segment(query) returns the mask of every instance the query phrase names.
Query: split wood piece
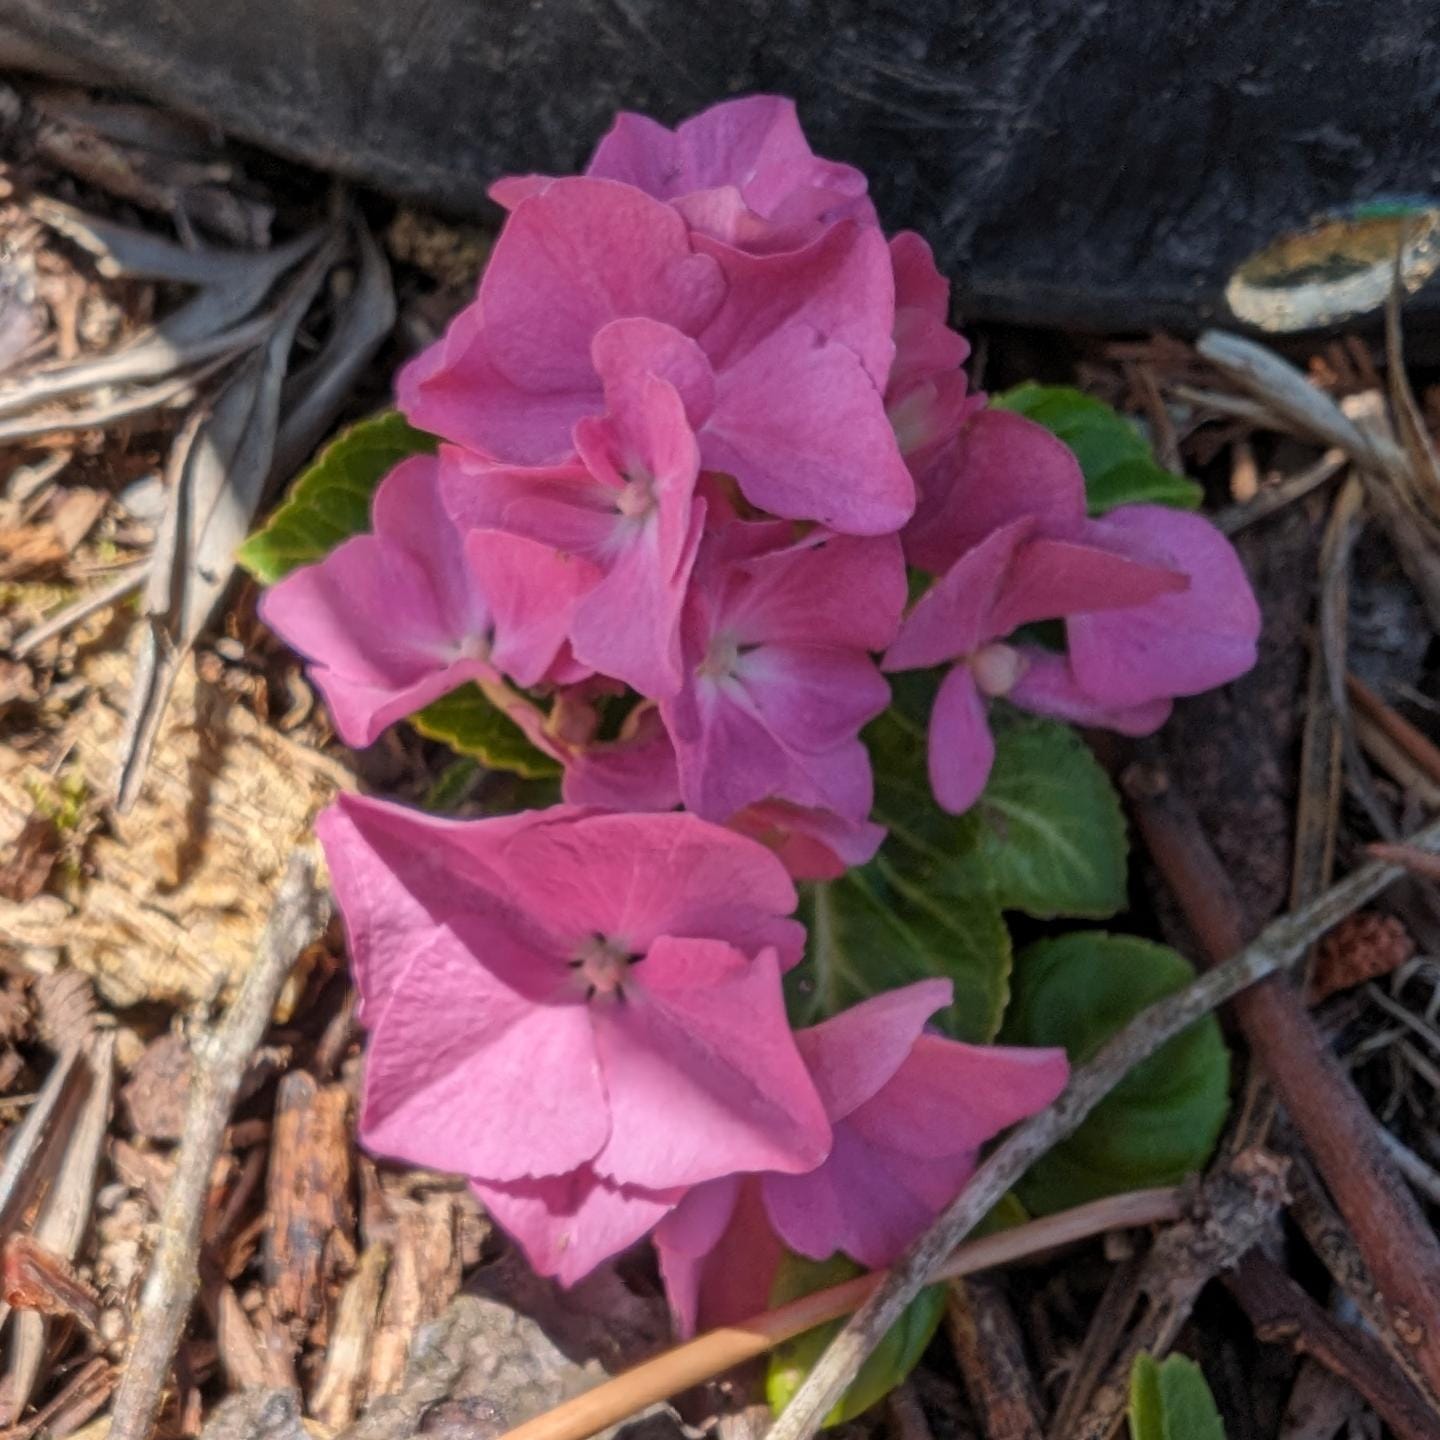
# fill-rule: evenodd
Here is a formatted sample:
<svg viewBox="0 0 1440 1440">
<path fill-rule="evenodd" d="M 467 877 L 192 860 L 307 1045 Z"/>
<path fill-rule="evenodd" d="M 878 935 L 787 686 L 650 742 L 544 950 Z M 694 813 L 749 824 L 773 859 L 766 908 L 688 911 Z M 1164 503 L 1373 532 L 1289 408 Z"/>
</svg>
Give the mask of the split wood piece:
<svg viewBox="0 0 1440 1440">
<path fill-rule="evenodd" d="M 1274 920 L 1251 946 L 1138 1015 L 1071 1078 L 1066 1090 L 1053 1105 L 1020 1125 L 988 1155 L 965 1189 L 903 1257 L 827 1348 L 772 1429 L 770 1440 L 809 1440 L 869 1355 L 943 1260 L 979 1222 L 1036 1160 L 1077 1129 L 1100 1101 L 1136 1066 L 1191 1024 L 1266 976 L 1289 967 L 1338 922 L 1370 900 L 1404 874 L 1400 867 L 1373 863 L 1360 868 L 1301 911 Z M 1440 821 L 1415 833 L 1410 842 L 1423 850 L 1440 847 Z"/>
<path fill-rule="evenodd" d="M 1297 1354 L 1311 1356 L 1356 1389 L 1400 1440 L 1434 1440 L 1440 1430 L 1433 1410 L 1405 1379 L 1375 1339 L 1365 1332 L 1336 1320 L 1319 1307 L 1288 1275 L 1261 1253 L 1251 1253 L 1223 1282 L 1246 1312 L 1261 1342 L 1285 1344 Z"/>
<path fill-rule="evenodd" d="M 333 1432 L 353 1422 L 369 1369 L 370 1349 L 378 1317 L 382 1288 L 389 1259 L 389 1247 L 376 1242 L 365 1249 L 339 1298 L 322 1369 L 310 1398 L 310 1414 Z"/>
<path fill-rule="evenodd" d="M 1082 1416 L 1065 1435 L 1065 1440 L 1109 1440 L 1124 1422 L 1131 1372 L 1140 1353 L 1163 1356 L 1173 1347 L 1206 1284 L 1232 1267 L 1272 1230 L 1286 1198 L 1287 1163 L 1265 1150 L 1245 1150 L 1205 1181 L 1195 1216 L 1160 1233 L 1143 1266 L 1137 1288 L 1146 1301 L 1141 1320 L 1111 1362 Z"/>
<path fill-rule="evenodd" d="M 1440 749 L 1427 736 L 1390 706 L 1364 682 L 1352 673 L 1346 676 L 1347 691 L 1356 708 L 1374 722 L 1436 785 L 1440 785 Z"/>
<path fill-rule="evenodd" d="M 1286 977 L 1276 976 L 1236 997 L 1234 1009 L 1255 1060 L 1265 1069 L 1295 1128 L 1352 1231 L 1377 1285 L 1395 1310 L 1401 1334 L 1413 1336 L 1414 1364 L 1433 1390 L 1440 1389 L 1440 1245 L 1378 1136 L 1378 1124 L 1314 1025 L 1300 995 Z M 1153 860 L 1178 902 L 1203 950 L 1222 968 L 1228 957 L 1244 953 L 1244 920 L 1228 876 L 1184 799 L 1153 772 L 1141 784 L 1128 783 L 1133 814 Z"/>
<path fill-rule="evenodd" d="M 313 862 L 302 852 L 292 859 L 253 963 L 237 997 L 213 1033 L 195 1045 L 195 1065 L 175 1170 L 161 1218 L 159 1241 L 149 1267 L 134 1320 L 133 1343 L 112 1411 L 110 1440 L 146 1440 L 156 1419 L 176 1349 L 197 1290 L 201 1230 L 210 1177 L 222 1142 L 234 1098 L 254 1050 L 259 1044 L 285 980 L 300 953 L 320 934 L 328 918 L 328 901 L 316 884 Z"/>
<path fill-rule="evenodd" d="M 285 1076 L 278 1088 L 268 1174 L 264 1252 L 264 1276 L 275 1314 L 282 1319 L 297 1317 L 308 1324 L 319 1314 L 333 1276 L 326 1272 L 335 1237 L 353 1238 L 354 1217 L 351 1199 L 351 1139 L 348 1126 L 349 1096 L 343 1084 L 320 1085 L 306 1072 L 296 1070 Z"/>
<path fill-rule="evenodd" d="M 971 1406 L 981 1423 L 981 1432 L 990 1440 L 1042 1440 L 1044 1433 L 1042 1404 L 1031 1375 L 1020 1328 L 1005 1296 L 994 1284 L 983 1280 L 953 1281 L 947 1301 L 946 1326 Z"/>
<path fill-rule="evenodd" d="M 895 1272 L 879 1271 L 809 1295 L 736 1325 L 711 1331 L 636 1366 L 508 1432 L 501 1440 L 585 1440 L 657 1403 L 756 1358 L 785 1341 L 854 1310 L 883 1287 Z M 972 1241 L 945 1255 L 925 1273 L 923 1284 L 960 1278 L 1118 1229 L 1176 1220 L 1184 1213 L 1179 1189 L 1138 1191 L 1104 1199 Z"/>
</svg>

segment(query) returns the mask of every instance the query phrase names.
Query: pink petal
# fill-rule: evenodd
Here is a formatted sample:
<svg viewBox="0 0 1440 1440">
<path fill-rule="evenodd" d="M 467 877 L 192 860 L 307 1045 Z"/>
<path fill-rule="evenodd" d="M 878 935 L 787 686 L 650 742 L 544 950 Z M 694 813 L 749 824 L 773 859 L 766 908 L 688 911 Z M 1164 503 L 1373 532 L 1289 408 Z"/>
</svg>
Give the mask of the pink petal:
<svg viewBox="0 0 1440 1440">
<path fill-rule="evenodd" d="M 1069 1070 L 1064 1050 L 970 1045 L 933 1035 L 923 1035 L 887 1085 L 847 1117 L 853 1130 L 872 1144 L 921 1159 L 936 1160 L 959 1154 L 977 1154 L 984 1144 L 1010 1126 L 1050 1105 L 1066 1087 Z"/>
<path fill-rule="evenodd" d="M 673 746 L 655 707 L 638 706 L 615 741 L 587 745 L 567 759 L 562 792 L 567 803 L 623 811 L 667 811 L 680 804 L 678 769 Z"/>
<path fill-rule="evenodd" d="M 1025 624 L 1080 613 L 1126 608 L 1189 589 L 1188 578 L 1172 569 L 1126 557 L 1083 540 L 1034 536 L 1016 551 L 992 620 L 996 635 L 1004 635 Z"/>
<path fill-rule="evenodd" d="M 862 727 L 886 708 L 890 698 L 888 685 L 865 652 L 798 644 L 766 644 L 740 656 L 734 675 L 747 694 L 755 714 L 788 751 L 824 755 L 856 736 Z"/>
<path fill-rule="evenodd" d="M 489 198 L 507 210 L 512 210 L 525 200 L 547 188 L 554 178 L 537 174 L 502 177 L 491 184 L 487 192 Z"/>
<path fill-rule="evenodd" d="M 1005 696 L 1010 702 L 1023 709 L 1078 725 L 1098 727 L 1133 736 L 1152 734 L 1169 718 L 1173 705 L 1169 699 L 1149 701 L 1133 707 L 1112 707 L 1099 702 L 1079 686 L 1067 657 L 1028 647 L 1021 647 L 1024 666 L 1018 680 Z"/>
<path fill-rule="evenodd" d="M 465 553 L 477 590 L 488 598 L 494 625 L 489 657 L 493 665 L 517 684 L 527 687 L 539 684 L 555 662 L 581 598 L 595 587 L 599 572 L 585 560 L 520 537 L 491 530 L 473 530 L 465 538 Z"/>
<path fill-rule="evenodd" d="M 929 721 L 928 764 L 932 791 L 939 806 L 952 814 L 961 814 L 980 798 L 994 761 L 995 746 L 988 724 L 986 705 L 968 666 L 961 664 L 951 669 L 940 684 Z"/>
<path fill-rule="evenodd" d="M 506 882 L 515 900 L 569 946 L 599 933 L 625 943 L 633 953 L 643 953 L 661 936 L 686 936 L 722 940 L 750 954 L 774 945 L 787 966 L 799 960 L 804 941 L 803 927 L 786 917 L 798 903 L 794 887 L 779 861 L 761 845 L 689 814 L 585 815 L 571 822 L 524 829 L 504 851 Z"/>
<path fill-rule="evenodd" d="M 743 1182 L 740 1176 L 729 1176 L 689 1189 L 675 1208 L 661 1222 L 654 1233 L 654 1242 L 669 1303 L 679 1336 L 686 1339 L 695 1332 L 699 1305 L 699 1292 L 706 1259 L 722 1239 L 733 1218 Z"/>
<path fill-rule="evenodd" d="M 889 241 L 897 309 L 910 308 L 942 320 L 948 316 L 950 303 L 950 284 L 935 265 L 931 246 L 917 233 L 910 230 L 896 233 Z"/>
<path fill-rule="evenodd" d="M 1253 666 L 1262 617 L 1238 555 L 1225 537 L 1202 517 L 1158 506 L 1137 505 L 1122 507 L 1087 527 L 1086 537 L 1145 563 L 1165 565 L 1190 577 L 1188 591 L 1160 596 L 1134 608 L 1075 616 L 1066 623 L 1071 667 L 1080 685 L 1097 700 L 1110 707 L 1130 707 L 1165 698 L 1194 694 L 1231 681 Z"/>
<path fill-rule="evenodd" d="M 601 140 L 586 170 L 587 175 L 624 182 L 660 199 L 671 198 L 682 167 L 676 135 L 664 126 L 644 115 L 623 111 L 618 113 L 611 128 Z"/>
<path fill-rule="evenodd" d="M 359 1135 L 375 1153 L 436 1169 L 503 1180 L 563 1173 L 594 1157 L 606 1143 L 610 1121 L 589 1007 L 581 1001 L 545 1004 L 514 991 L 489 966 L 496 948 L 507 946 L 506 969 L 523 959 L 501 926 L 472 917 L 414 938 L 420 948 L 373 1026 L 367 1053 Z M 533 966 L 549 968 L 557 987 L 565 980 L 564 963 L 533 955 Z"/>
<path fill-rule="evenodd" d="M 613 1122 L 610 1140 L 595 1161 L 597 1171 L 613 1179 L 652 1188 L 696 1184 L 736 1172 L 775 1170 L 787 1173 L 812 1168 L 823 1159 L 829 1148 L 829 1124 L 797 1051 L 786 1020 L 776 953 L 767 949 L 752 961 L 723 942 L 659 938 L 632 971 L 623 1002 L 593 1006 L 596 1040 Z"/>
<path fill-rule="evenodd" d="M 728 826 L 761 842 L 779 856 L 788 873 L 797 881 L 823 881 L 837 879 L 848 869 L 871 861 L 887 835 L 885 828 L 867 820 L 856 820 L 821 809 L 809 808 L 774 799 L 753 804 L 729 818 Z"/>
<path fill-rule="evenodd" d="M 610 1184 L 587 1166 L 562 1176 L 500 1184 L 472 1178 L 471 1187 L 492 1219 L 518 1242 L 536 1273 L 555 1278 L 563 1287 L 573 1285 L 604 1261 L 631 1247 L 670 1212 L 683 1191 L 657 1192 Z"/>
<path fill-rule="evenodd" d="M 938 978 L 918 982 L 874 996 L 814 1026 L 796 1033 L 796 1042 L 832 1123 L 844 1118 L 882 1089 L 905 1063 L 930 1017 L 953 1001 L 952 982 Z"/>
<path fill-rule="evenodd" d="M 700 435 L 705 466 L 734 475 L 748 501 L 781 517 L 813 520 L 845 534 L 882 535 L 896 531 L 914 510 L 914 484 L 902 458 L 879 391 L 854 352 L 803 322 L 773 332 L 717 373 L 715 409 Z"/>
<path fill-rule="evenodd" d="M 920 597 L 884 658 L 881 667 L 890 672 L 926 668 L 974 653 L 989 641 L 1007 632 L 997 627 L 994 616 L 1005 590 L 1017 552 L 1033 532 L 1034 521 L 1021 519 L 997 529 L 959 557 L 946 573 Z"/>
<path fill-rule="evenodd" d="M 637 394 L 647 377 L 659 378 L 674 387 L 684 403 L 684 417 L 690 427 L 700 427 L 710 416 L 714 408 L 715 382 L 710 362 L 698 344 L 681 330 L 648 317 L 638 316 L 611 321 L 597 331 L 591 345 L 592 361 L 605 386 L 607 402 L 612 409 L 630 411 L 637 400 L 643 408 L 645 397 Z"/>
<path fill-rule="evenodd" d="M 1045 428 L 1005 410 L 981 410 L 963 426 L 953 447 L 937 458 L 920 481 L 921 499 L 915 518 L 903 534 L 908 561 L 935 574 L 943 573 L 958 557 L 996 529 L 1022 518 L 1033 518 L 1038 529 L 1065 535 L 1085 520 L 1084 479 L 1073 453 Z"/>
</svg>

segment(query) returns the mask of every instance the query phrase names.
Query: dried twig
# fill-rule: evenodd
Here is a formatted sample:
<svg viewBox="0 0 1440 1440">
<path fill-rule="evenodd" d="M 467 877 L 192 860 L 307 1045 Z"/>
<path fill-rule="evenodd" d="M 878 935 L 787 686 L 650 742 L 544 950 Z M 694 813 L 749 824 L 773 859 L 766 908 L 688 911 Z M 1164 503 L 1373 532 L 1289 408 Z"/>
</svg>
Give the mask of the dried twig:
<svg viewBox="0 0 1440 1440">
<path fill-rule="evenodd" d="M 1292 964 L 1333 925 L 1391 884 L 1403 873 L 1398 867 L 1374 863 L 1359 869 L 1302 910 L 1273 922 L 1253 944 L 1234 953 L 1233 958 L 1198 977 L 1190 986 L 1143 1011 L 1073 1076 L 1067 1090 L 1053 1106 L 1018 1127 L 988 1158 L 959 1197 L 892 1270 L 886 1280 L 834 1340 L 772 1428 L 770 1440 L 807 1440 L 845 1389 L 864 1360 L 936 1268 L 937 1263 L 958 1244 L 1036 1159 L 1069 1135 L 1129 1071 L 1190 1024 L 1261 979 Z M 1440 821 L 1417 832 L 1411 842 L 1422 849 L 1440 846 Z"/>
<path fill-rule="evenodd" d="M 1233 535 L 1248 526 L 1277 512 L 1321 487 L 1337 475 L 1349 461 L 1343 449 L 1330 449 L 1312 466 L 1260 490 L 1253 500 L 1230 505 L 1216 512 L 1212 518 L 1216 526 L 1226 535 Z"/>
<path fill-rule="evenodd" d="M 1440 1245 L 1379 1139 L 1377 1122 L 1315 1027 L 1298 991 L 1281 976 L 1240 996 L 1234 1008 L 1254 1056 L 1263 1067 L 1349 1226 L 1382 1293 L 1396 1309 L 1399 1333 L 1412 1336 L 1415 1365 L 1433 1388 L 1440 1388 Z M 1134 815 L 1154 861 L 1178 901 L 1200 945 L 1216 962 L 1243 950 L 1244 926 L 1240 905 L 1227 875 L 1187 805 L 1169 786 L 1131 787 Z M 1415 850 L 1432 850 L 1440 823 L 1433 823 L 1410 841 Z M 1389 879 L 1398 878 L 1403 867 L 1390 867 Z M 1353 882 L 1354 877 L 1329 891 L 1330 896 Z M 1212 976 L 1229 967 L 1227 961 L 1208 973 Z"/>
<path fill-rule="evenodd" d="M 1225 1278 L 1225 1284 L 1249 1316 L 1259 1340 L 1286 1344 L 1298 1354 L 1311 1356 L 1355 1387 L 1400 1440 L 1435 1440 L 1437 1424 L 1433 1413 L 1371 1336 L 1328 1315 L 1276 1265 L 1258 1252 L 1252 1252 L 1234 1272 Z"/>
<path fill-rule="evenodd" d="M 1044 1433 L 1042 1405 L 1028 1366 L 1020 1330 L 1005 1295 L 982 1280 L 953 1282 L 947 1304 L 947 1328 L 972 1408 L 982 1419 L 982 1433 L 990 1440 L 1040 1440 Z"/>
<path fill-rule="evenodd" d="M 115 1398 L 110 1431 L 111 1440 L 145 1440 L 154 1424 L 173 1357 L 198 1286 L 198 1265 L 204 1202 L 236 1092 L 269 1020 L 279 992 L 299 953 L 315 938 L 327 918 L 328 902 L 316 885 L 312 862 L 303 854 L 295 856 L 278 891 L 275 906 L 240 992 L 214 1032 L 196 1043 L 194 1068 L 176 1165 L 161 1219 L 159 1243 L 150 1263 L 134 1322 L 134 1337 L 126 1371 Z"/>
<path fill-rule="evenodd" d="M 508 1432 L 502 1440 L 583 1440 L 658 1402 L 757 1357 L 790 1338 L 846 1314 L 886 1286 L 895 1273 L 881 1271 L 809 1295 L 780 1308 L 732 1326 L 712 1331 L 643 1363 Z M 1145 1191 L 1111 1197 L 981 1238 L 944 1255 L 921 1280 L 921 1284 L 973 1274 L 1111 1230 L 1178 1219 L 1183 1210 L 1179 1190 Z"/>
</svg>

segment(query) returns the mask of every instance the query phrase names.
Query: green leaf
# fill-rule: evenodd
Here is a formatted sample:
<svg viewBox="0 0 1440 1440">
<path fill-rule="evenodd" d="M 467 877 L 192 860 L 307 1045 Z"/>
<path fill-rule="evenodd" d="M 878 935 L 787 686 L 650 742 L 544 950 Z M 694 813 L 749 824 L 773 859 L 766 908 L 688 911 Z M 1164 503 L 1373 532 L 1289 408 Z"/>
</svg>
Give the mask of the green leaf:
<svg viewBox="0 0 1440 1440">
<path fill-rule="evenodd" d="M 400 461 L 415 454 L 434 452 L 438 439 L 412 428 L 398 412 L 389 411 L 362 421 L 341 433 L 297 479 L 263 528 L 251 535 L 238 549 L 237 562 L 261 583 L 271 585 L 299 566 L 321 560 L 342 541 L 369 529 L 371 498 L 380 481 Z"/>
<path fill-rule="evenodd" d="M 1158 465 L 1140 430 L 1104 402 L 1070 387 L 1044 386 L 1028 381 L 991 400 L 997 407 L 1021 414 L 1050 430 L 1075 453 L 1084 474 L 1089 511 L 1096 516 L 1123 504 L 1143 502 L 1195 510 L 1204 495 L 1199 485 Z"/>
<path fill-rule="evenodd" d="M 979 821 L 980 852 L 991 874 L 999 904 L 1043 919 L 1061 915 L 1101 919 L 1117 912 L 1126 904 L 1126 829 L 1119 797 L 1103 769 L 1074 730 L 1056 721 L 1027 717 L 997 705 L 990 710 L 997 754 L 989 781 L 972 815 Z"/>
<path fill-rule="evenodd" d="M 472 682 L 461 687 L 432 703 L 409 719 L 415 728 L 428 737 L 444 742 L 459 754 L 479 759 L 490 769 L 503 770 L 528 779 L 540 779 L 558 776 L 562 772 L 559 763 L 535 748 L 514 721 Z"/>
<path fill-rule="evenodd" d="M 841 1424 L 860 1415 L 902 1382 L 918 1362 L 943 1317 L 945 1292 L 939 1284 L 921 1291 L 880 1341 L 849 1388 L 823 1422 L 826 1427 Z M 843 1323 L 841 1319 L 812 1329 L 779 1346 L 771 1355 L 766 1382 L 766 1398 L 775 1414 L 781 1413 Z M 843 1283 L 865 1271 L 842 1254 L 818 1262 L 791 1254 L 782 1261 L 771 1295 L 771 1306 L 779 1306 L 809 1293 Z"/>
<path fill-rule="evenodd" d="M 1216 1018 L 1207 1015 L 1130 1072 L 1073 1135 L 1036 1162 L 1015 1189 L 1026 1209 L 1041 1215 L 1131 1189 L 1177 1183 L 1204 1164 L 1215 1144 L 1228 1108 L 1229 1059 Z M 1146 1006 L 1190 983 L 1192 966 L 1173 950 L 1136 937 L 1093 931 L 1077 932 L 1032 944 L 1017 957 L 1012 985 L 1013 996 L 1000 1037 L 1005 1044 L 1064 1046 L 1074 1067 L 1087 1062 L 1110 1036 Z"/>
<path fill-rule="evenodd" d="M 1224 1429 L 1209 1388 L 1198 1365 L 1186 1357 L 1173 1354 L 1160 1364 L 1149 1353 L 1140 1353 L 1132 1366 L 1128 1415 L 1131 1440 L 1225 1440 Z"/>
<path fill-rule="evenodd" d="M 808 888 L 803 915 L 810 935 L 806 961 L 786 978 L 793 1023 L 812 1024 L 874 994 L 921 979 L 939 976 L 953 980 L 956 1001 L 936 1019 L 956 1037 L 979 1042 L 993 1037 L 1006 1003 L 1012 946 L 981 849 L 981 821 L 973 814 L 951 818 L 935 806 L 926 778 L 924 733 L 894 708 L 866 731 L 877 774 L 875 819 L 891 831 L 875 860 L 830 883 Z"/>
</svg>

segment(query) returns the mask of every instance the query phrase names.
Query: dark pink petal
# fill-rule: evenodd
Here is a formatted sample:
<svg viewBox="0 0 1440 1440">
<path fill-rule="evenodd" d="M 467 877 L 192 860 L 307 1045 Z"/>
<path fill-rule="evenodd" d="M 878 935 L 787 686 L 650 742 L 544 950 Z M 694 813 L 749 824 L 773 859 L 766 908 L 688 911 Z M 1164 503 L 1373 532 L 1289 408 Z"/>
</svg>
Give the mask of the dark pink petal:
<svg viewBox="0 0 1440 1440">
<path fill-rule="evenodd" d="M 369 745 L 383 729 L 468 679 L 494 678 L 488 654 L 491 619 L 483 593 L 469 572 L 461 539 L 442 507 L 436 460 L 419 456 L 396 468 L 380 486 L 374 505 L 377 533 L 348 539 L 320 563 L 299 568 L 269 590 L 261 600 L 261 616 L 285 641 L 311 660 L 310 675 L 329 703 L 338 732 L 349 745 Z"/>
<path fill-rule="evenodd" d="M 1130 707 L 1165 698 L 1195 694 L 1236 679 L 1254 664 L 1261 621 L 1259 609 L 1241 563 L 1229 541 L 1203 517 L 1157 506 L 1125 506 L 1087 527 L 1086 537 L 1146 564 L 1161 564 L 1190 577 L 1186 592 L 1163 595 L 1133 608 L 1075 616 L 1066 623 L 1071 667 L 1080 685 L 1095 699 L 1110 707 Z"/>
<path fill-rule="evenodd" d="M 761 1182 L 766 1211 L 779 1237 L 791 1249 L 816 1260 L 841 1251 L 866 1267 L 877 1268 L 892 1264 L 935 1218 L 937 1210 L 906 1186 L 904 1168 L 895 1166 L 893 1154 L 860 1138 L 846 1120 L 836 1126 L 830 1159 L 815 1171 L 800 1175 L 765 1175 Z"/>
<path fill-rule="evenodd" d="M 1143 604 L 1163 595 L 1179 593 L 1189 588 L 1188 578 L 1176 570 L 1134 559 L 1077 538 L 1031 537 L 1014 555 L 991 621 L 996 635 L 1005 635 L 1025 624 L 1081 613 L 1120 609 Z"/>
<path fill-rule="evenodd" d="M 470 1185 L 490 1217 L 518 1242 L 534 1270 L 569 1287 L 590 1273 L 597 1265 L 631 1247 L 668 1214 L 684 1192 L 651 1192 L 633 1187 L 613 1185 L 585 1166 L 564 1176 L 499 1184 L 474 1178 Z"/>
<path fill-rule="evenodd" d="M 983 790 L 994 761 L 995 749 L 987 718 L 986 706 L 968 666 L 962 663 L 952 668 L 941 682 L 930 717 L 928 739 L 928 769 L 933 794 L 940 807 L 953 814 L 963 813 L 977 800 Z"/>
<path fill-rule="evenodd" d="M 1028 647 L 1022 647 L 1023 669 L 1018 680 L 1008 692 L 1006 698 L 1020 708 L 1078 725 L 1099 727 L 1127 735 L 1140 736 L 1154 733 L 1169 717 L 1174 704 L 1168 699 L 1159 699 L 1128 708 L 1108 706 L 1096 700 L 1079 686 L 1067 657 Z"/>
<path fill-rule="evenodd" d="M 921 497 L 915 517 L 903 535 L 908 561 L 935 574 L 944 573 L 958 557 L 994 530 L 1022 518 L 1034 519 L 1037 528 L 1053 534 L 1068 534 L 1085 519 L 1084 479 L 1073 453 L 1049 431 L 1023 417 L 1001 410 L 985 409 L 966 421 L 953 446 L 934 461 L 919 481 Z"/>
<path fill-rule="evenodd" d="M 1004 633 L 995 623 L 995 611 L 1004 594 L 1015 555 L 1033 532 L 1033 520 L 1020 519 L 997 529 L 961 555 L 946 573 L 920 597 L 882 661 L 882 668 L 889 672 L 926 668 L 971 654 Z"/>
<path fill-rule="evenodd" d="M 613 1122 L 610 1140 L 594 1161 L 598 1172 L 617 1181 L 654 1188 L 696 1184 L 732 1173 L 769 1170 L 787 1173 L 814 1168 L 829 1148 L 829 1124 L 797 1051 L 785 1015 L 776 953 L 768 949 L 753 960 L 723 942 L 659 938 L 631 970 L 622 997 L 592 1006 L 596 1040 Z"/>
<path fill-rule="evenodd" d="M 796 1032 L 796 1042 L 832 1123 L 845 1118 L 882 1089 L 905 1063 L 931 1016 L 954 1000 L 952 982 L 938 978 L 917 982 L 870 998 L 812 1027 Z"/>
<path fill-rule="evenodd" d="M 379 1154 L 446 1171 L 503 1180 L 567 1172 L 597 1155 L 612 1130 L 589 1011 L 578 990 L 568 1003 L 539 1003 L 504 984 L 489 964 L 494 949 L 510 941 L 502 928 L 471 914 L 413 937 L 416 953 L 371 1029 L 360 1123 L 361 1142 Z M 557 987 L 567 978 L 563 962 L 552 962 Z M 512 943 L 507 969 L 521 959 Z"/>
<path fill-rule="evenodd" d="M 823 881 L 837 879 L 848 869 L 871 861 L 887 835 L 885 828 L 867 820 L 848 818 L 829 811 L 795 805 L 785 801 L 773 799 L 752 804 L 729 819 L 728 826 L 759 841 L 779 856 L 787 871 L 796 881 Z"/>
<path fill-rule="evenodd" d="M 477 592 L 486 596 L 494 620 L 488 658 L 496 669 L 522 687 L 537 686 L 551 669 L 566 638 L 581 598 L 595 588 L 600 574 L 588 561 L 517 536 L 492 530 L 473 530 L 464 538 L 465 553 Z"/>
<path fill-rule="evenodd" d="M 871 651 L 882 649 L 893 640 L 907 599 L 904 561 L 896 538 L 840 536 L 814 532 L 800 541 L 788 543 L 787 527 L 740 523 L 728 526 L 716 538 L 716 564 L 708 583 L 717 596 L 714 626 L 734 634 L 743 644 L 792 643 Z"/>
<path fill-rule="evenodd" d="M 678 1334 L 687 1339 L 700 1325 L 707 1329 L 748 1319 L 765 1311 L 783 1251 L 766 1215 L 759 1181 L 754 1177 L 729 1177 L 691 1190 L 673 1213 L 662 1221 L 653 1234 L 660 1267 Z"/>
<path fill-rule="evenodd" d="M 914 484 L 901 455 L 879 391 L 854 352 L 806 323 L 793 323 L 766 336 L 717 372 L 715 408 L 699 437 L 706 467 L 732 474 L 747 499 L 760 508 L 787 518 L 809 519 L 846 534 L 881 535 L 900 529 L 914 510 Z"/>
<path fill-rule="evenodd" d="M 505 851 L 504 866 L 514 899 L 568 945 L 581 941 L 598 932 L 642 954 L 661 936 L 720 939 L 750 954 L 774 945 L 786 966 L 798 962 L 804 943 L 803 927 L 786 917 L 798 903 L 794 887 L 778 860 L 760 844 L 688 814 L 587 815 L 572 823 L 525 829 Z"/>
<path fill-rule="evenodd" d="M 888 1084 L 847 1117 L 852 1128 L 871 1143 L 916 1158 L 934 1160 L 961 1153 L 976 1154 L 986 1142 L 1011 1125 L 1045 1108 L 1061 1094 L 1068 1080 L 1068 1062 L 1063 1049 L 968 1045 L 934 1035 L 923 1035 Z"/>
<path fill-rule="evenodd" d="M 950 284 L 935 265 L 931 246 L 917 233 L 910 230 L 896 233 L 889 241 L 897 309 L 909 308 L 943 321 L 948 316 L 950 303 Z"/>
<path fill-rule="evenodd" d="M 511 835 L 534 826 L 577 818 L 588 812 L 563 806 L 474 822 L 449 821 L 385 801 L 343 794 L 315 820 L 315 829 L 324 849 L 338 906 L 345 922 L 350 960 L 362 1003 L 361 1019 L 367 1023 L 381 1012 L 401 972 L 438 927 L 445 927 L 455 913 L 468 909 L 515 933 L 528 949 L 536 937 L 526 934 L 523 920 L 505 908 L 504 844 Z M 503 978 L 512 988 L 525 985 L 526 961 L 506 971 Z M 547 980 L 532 992 L 537 999 L 550 988 Z"/>
</svg>

